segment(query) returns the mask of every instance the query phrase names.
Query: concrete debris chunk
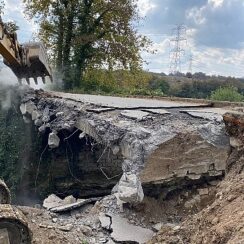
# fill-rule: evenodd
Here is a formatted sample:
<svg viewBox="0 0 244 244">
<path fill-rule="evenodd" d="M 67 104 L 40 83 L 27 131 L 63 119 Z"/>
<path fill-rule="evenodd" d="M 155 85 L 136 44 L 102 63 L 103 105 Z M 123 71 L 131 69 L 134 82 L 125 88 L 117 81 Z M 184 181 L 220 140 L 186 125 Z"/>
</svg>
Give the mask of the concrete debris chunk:
<svg viewBox="0 0 244 244">
<path fill-rule="evenodd" d="M 124 202 L 131 203 L 141 202 L 143 200 L 144 196 L 144 194 L 142 188 L 141 183 L 139 179 L 136 174 L 124 173 L 121 178 L 118 185 L 118 189 L 119 199 Z"/>
<path fill-rule="evenodd" d="M 69 204 L 64 204 L 62 201 L 62 204 L 56 207 L 51 208 L 50 211 L 57 213 L 65 212 L 73 210 L 83 206 L 90 203 L 96 203 L 94 202 L 98 201 L 102 199 L 99 197 L 98 198 L 82 199 L 77 200 L 77 202 Z"/>
<path fill-rule="evenodd" d="M 120 114 L 125 117 L 130 119 L 139 120 L 139 121 L 145 119 L 149 114 L 149 113 L 141 111 L 142 110 L 125 110 L 120 113 Z"/>
<path fill-rule="evenodd" d="M 55 207 L 60 206 L 63 204 L 62 201 L 62 199 L 61 199 L 57 196 L 54 194 L 53 194 L 49 196 L 44 200 L 43 205 L 43 207 L 49 210 L 50 209 Z"/>
<path fill-rule="evenodd" d="M 76 202 L 77 201 L 76 198 L 75 198 L 71 195 L 72 196 L 68 196 L 65 198 L 64 199 L 62 202 L 64 205 L 68 204 L 72 204 Z"/>
<path fill-rule="evenodd" d="M 40 118 L 41 116 L 41 115 L 38 111 L 34 110 L 31 115 L 32 115 L 32 120 L 34 121 Z"/>
<path fill-rule="evenodd" d="M 53 132 L 49 134 L 48 143 L 49 147 L 52 149 L 57 148 L 59 146 L 60 140 L 56 133 Z"/>
<path fill-rule="evenodd" d="M 83 132 L 79 135 L 79 139 L 83 139 L 86 135 L 86 134 L 87 133 Z"/>
<path fill-rule="evenodd" d="M 32 115 L 33 111 L 38 109 L 36 108 L 35 104 L 31 101 L 30 102 L 21 104 L 20 106 L 20 110 L 22 114 L 22 115 L 26 115 L 27 114 Z"/>
<path fill-rule="evenodd" d="M 109 230 L 111 229 L 111 221 L 110 217 L 106 216 L 105 214 L 101 213 L 99 216 L 99 220 L 101 224 L 102 228 Z"/>
<path fill-rule="evenodd" d="M 116 242 L 127 243 L 139 243 L 137 244 L 147 243 L 152 237 L 154 233 L 151 230 L 137 226 L 129 224 L 125 218 L 122 218 L 118 216 L 112 215 L 111 214 L 112 222 L 112 226 L 111 224 L 112 231 L 113 231 L 111 235 L 112 239 Z"/>
</svg>

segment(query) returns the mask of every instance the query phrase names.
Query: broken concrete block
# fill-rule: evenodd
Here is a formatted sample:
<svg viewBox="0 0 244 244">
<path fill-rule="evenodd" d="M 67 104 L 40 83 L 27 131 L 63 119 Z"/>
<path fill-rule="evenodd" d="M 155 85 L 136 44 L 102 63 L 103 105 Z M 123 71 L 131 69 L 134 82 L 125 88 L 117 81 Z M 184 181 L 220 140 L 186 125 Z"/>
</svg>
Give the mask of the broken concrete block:
<svg viewBox="0 0 244 244">
<path fill-rule="evenodd" d="M 80 207 L 90 203 L 93 203 L 102 199 L 99 197 L 98 198 L 82 199 L 77 200 L 77 202 L 69 204 L 64 204 L 62 200 L 62 204 L 56 207 L 51 208 L 50 211 L 55 212 L 53 213 L 58 213 L 70 211 L 74 209 L 80 208 Z"/>
<path fill-rule="evenodd" d="M 63 205 L 62 204 L 62 199 L 61 199 L 57 196 L 55 194 L 51 194 L 53 195 L 50 195 L 45 199 L 43 203 L 43 207 L 49 210 L 50 209 L 55 207 Z"/>
<path fill-rule="evenodd" d="M 48 143 L 49 147 L 53 149 L 58 147 L 60 142 L 60 140 L 56 133 L 53 132 L 49 134 Z"/>
<path fill-rule="evenodd" d="M 72 196 L 67 196 L 67 197 L 63 199 L 63 203 L 64 205 L 67 204 L 72 204 L 76 202 L 77 201 L 76 198 L 75 198 L 71 195 Z"/>
<path fill-rule="evenodd" d="M 112 239 L 116 242 L 127 243 L 140 243 L 138 244 L 146 243 L 151 239 L 154 233 L 151 230 L 137 226 L 129 224 L 125 218 L 122 218 L 118 216 L 112 215 L 111 216 L 112 220 L 112 224 L 111 227 L 113 231 L 111 235 Z"/>
<path fill-rule="evenodd" d="M 20 110 L 22 114 L 22 115 L 26 115 L 27 114 L 32 115 L 33 111 L 38 109 L 36 108 L 35 104 L 31 101 L 30 102 L 21 104 L 20 106 Z"/>
<path fill-rule="evenodd" d="M 106 216 L 105 214 L 101 213 L 99 216 L 99 220 L 101 224 L 102 228 L 107 229 L 105 230 L 110 230 L 111 228 L 110 229 L 111 225 L 111 221 L 110 217 Z"/>
<path fill-rule="evenodd" d="M 81 134 L 80 132 L 79 139 L 83 139 L 86 135 L 86 134 L 87 133 L 83 132 Z"/>
<path fill-rule="evenodd" d="M 144 195 L 142 188 L 141 183 L 139 179 L 136 175 L 137 174 L 124 173 L 119 182 L 118 187 L 118 195 L 120 200 L 129 203 L 134 203 L 143 201 Z"/>
<path fill-rule="evenodd" d="M 32 117 L 33 122 L 34 121 L 40 118 L 41 116 L 41 115 L 38 111 L 34 110 L 31 115 Z"/>
<path fill-rule="evenodd" d="M 64 115 L 64 112 L 57 112 L 56 115 L 56 117 L 60 117 Z"/>
</svg>

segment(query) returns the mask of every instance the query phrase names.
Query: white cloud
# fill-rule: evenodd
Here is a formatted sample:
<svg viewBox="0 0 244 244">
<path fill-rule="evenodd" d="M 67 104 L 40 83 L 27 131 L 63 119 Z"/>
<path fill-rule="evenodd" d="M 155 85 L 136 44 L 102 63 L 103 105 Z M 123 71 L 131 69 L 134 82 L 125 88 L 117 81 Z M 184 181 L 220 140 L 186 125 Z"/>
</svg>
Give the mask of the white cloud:
<svg viewBox="0 0 244 244">
<path fill-rule="evenodd" d="M 204 6 L 200 8 L 194 7 L 193 8 L 186 12 L 186 18 L 189 19 L 193 19 L 196 24 L 199 25 L 204 24 L 206 22 L 206 18 L 203 16 L 203 12 L 205 8 L 205 6 Z"/>
<path fill-rule="evenodd" d="M 208 4 L 209 4 L 215 8 L 221 7 L 223 5 L 224 1 L 225 0 L 208 0 Z"/>
<path fill-rule="evenodd" d="M 146 16 L 148 13 L 149 12 L 155 8 L 156 8 L 156 4 L 152 3 L 152 1 L 148 0 L 138 0 L 138 4 L 139 12 L 141 16 Z"/>
</svg>

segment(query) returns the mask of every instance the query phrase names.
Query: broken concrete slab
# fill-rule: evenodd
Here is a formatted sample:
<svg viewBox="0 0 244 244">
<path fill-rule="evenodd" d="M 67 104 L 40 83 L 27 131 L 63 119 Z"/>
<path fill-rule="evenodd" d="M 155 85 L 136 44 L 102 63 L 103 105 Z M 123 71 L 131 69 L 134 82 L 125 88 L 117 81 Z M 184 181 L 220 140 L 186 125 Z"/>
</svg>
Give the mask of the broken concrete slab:
<svg viewBox="0 0 244 244">
<path fill-rule="evenodd" d="M 142 109 L 142 111 L 149 112 L 150 113 L 163 115 L 170 114 L 170 112 L 164 109 Z"/>
<path fill-rule="evenodd" d="M 220 122 L 224 121 L 223 120 L 222 114 L 221 116 L 220 114 L 209 111 L 190 110 L 181 110 L 180 112 L 189 114 L 190 115 L 194 117 L 208 120 L 213 121 Z"/>
<path fill-rule="evenodd" d="M 162 100 L 152 99 L 132 98 L 116 97 L 108 96 L 94 95 L 80 94 L 76 94 L 57 92 L 50 92 L 53 96 L 68 99 L 75 101 L 92 104 L 98 105 L 104 107 L 122 108 L 126 109 L 137 108 L 171 108 L 194 107 L 199 107 L 210 106 L 210 103 L 198 103 L 190 102 L 174 101 Z"/>
<path fill-rule="evenodd" d="M 50 208 L 50 211 L 56 213 L 58 213 L 70 211 L 81 207 L 87 204 L 92 203 L 96 203 L 94 202 L 98 201 L 102 199 L 99 197 L 95 198 L 85 199 L 78 199 L 77 202 L 69 204 L 65 204 L 65 206 L 62 202 L 62 205 L 56 207 Z"/>
<path fill-rule="evenodd" d="M 149 114 L 149 113 L 141 111 L 142 110 L 125 110 L 120 113 L 120 114 L 125 117 L 130 119 L 141 120 L 146 119 L 146 118 Z"/>
<path fill-rule="evenodd" d="M 57 135 L 57 134 L 53 132 L 49 134 L 48 140 L 48 144 L 51 149 L 53 149 L 59 147 L 60 139 Z"/>
<path fill-rule="evenodd" d="M 135 243 L 142 244 L 148 242 L 152 237 L 154 233 L 151 230 L 137 226 L 128 223 L 126 219 L 119 216 L 111 215 L 112 220 L 111 229 L 112 227 L 112 232 L 111 237 L 115 242 L 130 243 Z"/>
</svg>

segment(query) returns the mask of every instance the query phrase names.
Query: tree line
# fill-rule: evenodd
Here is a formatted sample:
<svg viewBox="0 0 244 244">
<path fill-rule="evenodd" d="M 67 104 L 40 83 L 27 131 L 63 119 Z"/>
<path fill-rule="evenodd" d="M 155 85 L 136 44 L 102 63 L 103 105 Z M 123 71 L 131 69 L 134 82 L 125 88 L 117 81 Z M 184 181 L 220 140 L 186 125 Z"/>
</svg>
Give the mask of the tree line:
<svg viewBox="0 0 244 244">
<path fill-rule="evenodd" d="M 145 36 L 139 35 L 134 26 L 140 19 L 137 9 L 136 0 L 41 0 L 23 0 L 26 7 L 26 13 L 30 18 L 34 18 L 40 24 L 39 35 L 39 39 L 50 49 L 49 54 L 57 72 L 63 80 L 65 85 L 64 89 L 73 89 L 81 86 L 87 71 L 93 69 L 104 69 L 111 71 L 116 69 L 131 70 L 140 70 L 142 63 L 142 59 L 140 55 L 140 50 L 146 50 L 150 42 Z"/>
</svg>

